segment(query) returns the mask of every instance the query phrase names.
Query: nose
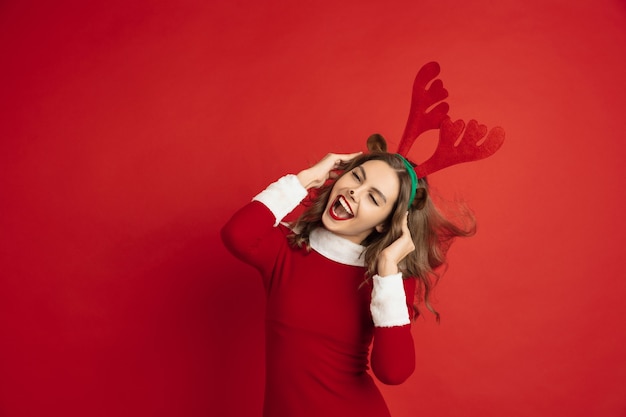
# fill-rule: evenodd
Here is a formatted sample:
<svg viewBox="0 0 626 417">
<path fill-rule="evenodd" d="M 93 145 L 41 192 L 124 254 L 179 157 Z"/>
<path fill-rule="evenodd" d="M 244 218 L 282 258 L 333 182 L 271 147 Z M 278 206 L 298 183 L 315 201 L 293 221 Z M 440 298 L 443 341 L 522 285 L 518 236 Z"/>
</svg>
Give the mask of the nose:
<svg viewBox="0 0 626 417">
<path fill-rule="evenodd" d="M 349 192 L 350 199 L 354 201 L 357 201 L 359 195 L 358 190 L 352 189 L 350 189 Z"/>
</svg>

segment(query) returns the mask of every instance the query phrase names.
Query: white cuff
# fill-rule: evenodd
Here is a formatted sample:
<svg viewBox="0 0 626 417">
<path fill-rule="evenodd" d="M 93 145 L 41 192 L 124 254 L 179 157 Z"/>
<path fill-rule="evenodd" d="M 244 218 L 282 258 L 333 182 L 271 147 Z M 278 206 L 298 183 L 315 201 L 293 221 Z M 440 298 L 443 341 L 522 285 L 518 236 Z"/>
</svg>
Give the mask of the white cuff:
<svg viewBox="0 0 626 417">
<path fill-rule="evenodd" d="M 288 174 L 277 181 L 271 184 L 263 191 L 254 197 L 252 201 L 258 201 L 267 206 L 274 215 L 276 219 L 274 226 L 277 226 L 284 217 L 296 208 L 301 201 L 307 196 L 307 190 L 301 184 L 296 175 Z"/>
<path fill-rule="evenodd" d="M 406 297 L 401 273 L 399 273 L 383 277 L 376 275 L 372 278 L 373 282 L 373 286 L 370 309 L 375 327 L 385 327 L 402 326 L 410 323 L 409 313 L 406 304 Z"/>
</svg>

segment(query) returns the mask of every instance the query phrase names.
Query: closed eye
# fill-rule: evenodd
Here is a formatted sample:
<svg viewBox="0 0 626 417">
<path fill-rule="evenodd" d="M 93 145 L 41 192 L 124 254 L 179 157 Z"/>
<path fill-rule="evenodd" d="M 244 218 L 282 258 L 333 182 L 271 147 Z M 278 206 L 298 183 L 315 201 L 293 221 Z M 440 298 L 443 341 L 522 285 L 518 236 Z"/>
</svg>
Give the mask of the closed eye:
<svg viewBox="0 0 626 417">
<path fill-rule="evenodd" d="M 359 184 L 363 183 L 366 179 L 366 175 L 365 171 L 361 165 L 352 171 L 352 176 Z M 378 196 L 386 204 L 387 200 L 384 194 L 377 188 L 373 188 L 374 193 L 369 193 L 369 197 L 376 206 L 380 206 L 379 201 L 376 196 Z"/>
</svg>

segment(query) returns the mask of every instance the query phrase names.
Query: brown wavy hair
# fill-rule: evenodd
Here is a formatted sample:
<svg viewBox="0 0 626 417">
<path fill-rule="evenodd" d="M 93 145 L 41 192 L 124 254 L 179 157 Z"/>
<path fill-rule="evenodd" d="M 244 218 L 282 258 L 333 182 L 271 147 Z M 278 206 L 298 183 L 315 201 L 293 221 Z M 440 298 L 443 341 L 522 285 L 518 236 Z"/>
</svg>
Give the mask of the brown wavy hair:
<svg viewBox="0 0 626 417">
<path fill-rule="evenodd" d="M 399 267 L 405 279 L 413 278 L 417 280 L 416 293 L 415 317 L 420 314 L 418 304 L 423 302 L 427 309 L 432 312 L 439 322 L 440 314 L 431 306 L 430 294 L 440 278 L 439 268 L 446 265 L 446 252 L 456 237 L 467 237 L 475 234 L 476 226 L 473 214 L 462 204 L 457 204 L 447 216 L 437 208 L 431 198 L 427 178 L 420 178 L 418 182 L 415 198 L 409 209 L 408 224 L 416 250 L 404 259 Z M 411 180 L 404 164 L 398 155 L 386 152 L 386 145 L 380 136 L 374 140 L 368 140 L 369 153 L 360 156 L 338 167 L 339 178 L 367 161 L 374 160 L 384 161 L 395 170 L 400 181 L 400 190 L 398 198 L 381 232 L 375 230 L 361 243 L 365 248 L 363 255 L 367 270 L 366 281 L 376 274 L 377 262 L 380 253 L 402 235 L 402 223 L 405 218 L 411 191 Z M 310 232 L 319 227 L 323 227 L 322 216 L 327 205 L 330 193 L 334 184 L 335 179 L 328 182 L 318 190 L 318 194 L 292 226 L 294 233 L 289 236 L 289 240 L 292 245 L 310 250 L 309 240 Z"/>
</svg>

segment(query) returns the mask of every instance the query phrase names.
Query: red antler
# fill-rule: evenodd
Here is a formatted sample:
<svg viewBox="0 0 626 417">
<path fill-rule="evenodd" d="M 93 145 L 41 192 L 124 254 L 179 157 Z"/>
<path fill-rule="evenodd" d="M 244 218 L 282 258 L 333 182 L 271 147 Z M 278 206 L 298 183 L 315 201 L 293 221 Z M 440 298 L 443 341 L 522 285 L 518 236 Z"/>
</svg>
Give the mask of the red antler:
<svg viewBox="0 0 626 417">
<path fill-rule="evenodd" d="M 414 81 L 411 105 L 408 120 L 397 151 L 401 155 L 406 156 L 418 136 L 428 130 L 440 128 L 439 143 L 433 155 L 425 162 L 417 166 L 415 170 L 418 177 L 422 178 L 432 173 L 455 164 L 482 159 L 491 156 L 502 146 L 505 136 L 504 130 L 500 127 L 495 127 L 487 135 L 487 127 L 471 119 L 466 128 L 464 121 L 458 120 L 453 123 L 447 115 L 449 108 L 449 104 L 441 100 L 448 98 L 448 93 L 440 79 L 435 79 L 441 71 L 438 62 L 431 62 L 424 65 L 419 71 Z M 426 90 L 426 85 L 432 81 L 430 87 Z M 459 139 L 465 128 L 463 138 Z"/>
<path fill-rule="evenodd" d="M 482 159 L 490 156 L 496 152 L 504 142 L 505 136 L 504 130 L 500 127 L 494 127 L 488 134 L 486 139 L 480 144 L 477 143 L 487 134 L 487 126 L 478 124 L 477 120 L 470 120 L 464 133 L 462 138 L 456 146 L 455 145 L 465 127 L 463 120 L 458 120 L 453 123 L 450 118 L 446 118 L 441 125 L 439 142 L 433 155 L 426 161 L 416 167 L 416 174 L 420 179 L 434 172 L 455 164 Z"/>
<path fill-rule="evenodd" d="M 414 81 L 411 105 L 407 124 L 399 145 L 397 153 L 406 156 L 409 150 L 418 136 L 427 130 L 439 128 L 443 120 L 446 118 L 449 107 L 448 103 L 441 101 L 448 97 L 448 93 L 440 79 L 435 79 L 426 91 L 426 85 L 436 77 L 440 72 L 440 65 L 436 62 L 431 62 L 424 65 L 419 71 Z M 425 111 L 434 105 L 439 102 L 429 113 Z"/>
</svg>

